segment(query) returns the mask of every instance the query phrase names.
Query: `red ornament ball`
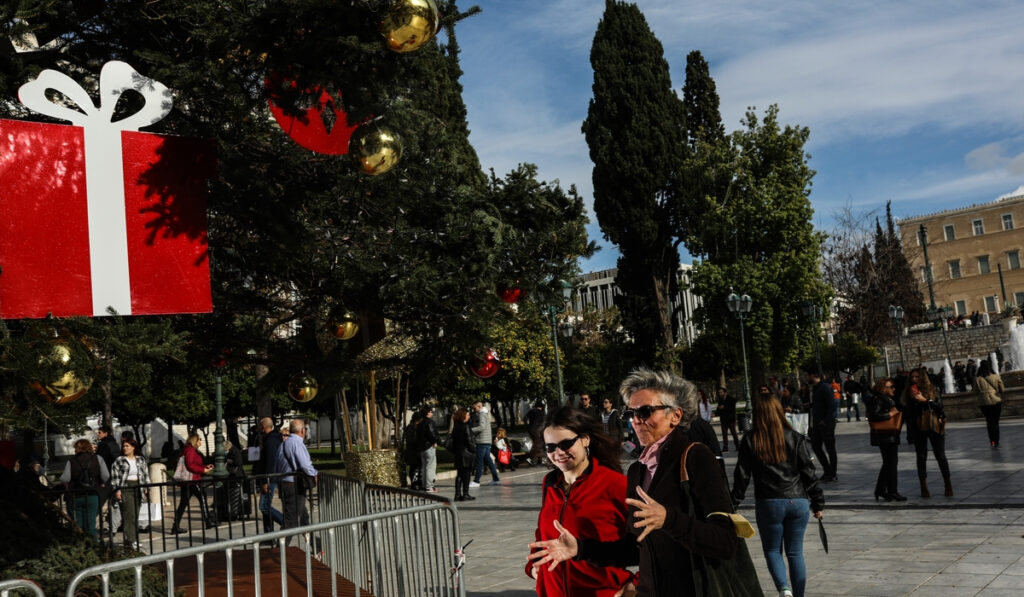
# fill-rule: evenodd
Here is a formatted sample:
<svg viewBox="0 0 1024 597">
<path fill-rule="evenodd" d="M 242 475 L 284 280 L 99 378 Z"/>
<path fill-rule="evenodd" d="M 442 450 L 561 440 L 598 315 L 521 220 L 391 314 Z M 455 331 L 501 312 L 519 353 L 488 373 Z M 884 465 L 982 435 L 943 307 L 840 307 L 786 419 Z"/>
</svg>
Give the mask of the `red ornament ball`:
<svg viewBox="0 0 1024 597">
<path fill-rule="evenodd" d="M 476 376 L 482 379 L 487 379 L 496 375 L 499 371 L 501 366 L 499 356 L 495 350 L 490 348 L 480 352 L 474 356 L 470 366 L 471 372 Z"/>
<path fill-rule="evenodd" d="M 523 289 L 516 285 L 510 286 L 502 286 L 498 288 L 498 294 L 502 301 L 506 303 L 517 303 L 521 300 L 525 293 Z"/>
</svg>

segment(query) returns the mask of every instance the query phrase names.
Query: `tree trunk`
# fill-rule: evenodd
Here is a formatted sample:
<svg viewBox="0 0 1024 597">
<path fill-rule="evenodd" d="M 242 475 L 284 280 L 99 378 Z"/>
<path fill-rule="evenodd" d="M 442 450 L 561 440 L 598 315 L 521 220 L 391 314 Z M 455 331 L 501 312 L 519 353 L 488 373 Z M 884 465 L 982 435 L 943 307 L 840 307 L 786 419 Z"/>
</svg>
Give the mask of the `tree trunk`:
<svg viewBox="0 0 1024 597">
<path fill-rule="evenodd" d="M 670 357 L 674 344 L 674 336 L 671 321 L 670 311 L 671 307 L 670 298 L 670 277 L 656 276 L 652 280 L 655 305 L 657 311 L 658 333 L 657 340 L 658 344 L 655 348 L 655 353 L 659 362 L 658 365 L 671 367 L 677 374 L 680 364 Z M 670 272 L 669 276 L 674 275 L 674 272 Z"/>
<path fill-rule="evenodd" d="M 268 388 L 262 383 L 263 378 L 268 374 L 269 368 L 265 365 L 260 364 L 255 367 L 256 381 L 256 396 L 255 403 L 256 405 L 257 419 L 261 419 L 265 417 L 272 417 L 273 412 L 271 396 Z"/>
</svg>

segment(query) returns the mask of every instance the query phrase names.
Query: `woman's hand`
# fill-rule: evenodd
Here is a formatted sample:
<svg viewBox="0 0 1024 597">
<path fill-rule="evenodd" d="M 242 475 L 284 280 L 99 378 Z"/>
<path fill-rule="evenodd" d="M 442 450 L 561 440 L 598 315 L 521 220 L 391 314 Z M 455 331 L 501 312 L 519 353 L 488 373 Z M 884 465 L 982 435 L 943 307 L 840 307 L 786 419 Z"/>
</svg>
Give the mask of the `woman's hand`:
<svg viewBox="0 0 1024 597">
<path fill-rule="evenodd" d="M 665 507 L 655 501 L 641 488 L 637 486 L 637 492 L 643 501 L 630 498 L 626 499 L 626 504 L 638 508 L 633 517 L 638 520 L 633 526 L 644 529 L 637 539 L 638 542 L 642 541 L 651 531 L 661 528 L 664 524 L 667 513 Z"/>
<path fill-rule="evenodd" d="M 555 519 L 554 525 L 559 534 L 558 539 L 530 543 L 529 548 L 538 550 L 530 553 L 527 560 L 533 560 L 534 570 L 549 562 L 548 571 L 553 571 L 558 563 L 574 558 L 578 553 L 578 543 L 575 537 Z"/>
<path fill-rule="evenodd" d="M 121 490 L 117 490 L 115 494 L 115 499 L 119 501 L 123 500 L 122 499 L 122 494 Z"/>
<path fill-rule="evenodd" d="M 823 513 L 823 511 L 817 511 L 813 513 L 813 514 L 816 519 L 822 519 Z"/>
</svg>

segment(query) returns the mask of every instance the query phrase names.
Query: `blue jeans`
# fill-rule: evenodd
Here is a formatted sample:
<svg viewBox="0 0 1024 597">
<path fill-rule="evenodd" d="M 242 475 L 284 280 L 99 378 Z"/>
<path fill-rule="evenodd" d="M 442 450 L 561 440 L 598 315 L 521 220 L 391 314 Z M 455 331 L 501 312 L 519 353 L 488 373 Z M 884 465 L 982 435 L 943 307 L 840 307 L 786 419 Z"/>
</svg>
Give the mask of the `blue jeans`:
<svg viewBox="0 0 1024 597">
<path fill-rule="evenodd" d="M 485 469 L 485 464 L 489 469 L 494 481 L 499 481 L 498 472 L 491 457 L 490 444 L 476 444 L 476 459 L 475 482 L 479 483 L 482 475 Z"/>
<path fill-rule="evenodd" d="M 261 492 L 259 504 L 259 509 L 263 516 L 263 522 L 264 532 L 273 532 L 273 523 L 276 522 L 279 526 L 283 525 L 283 516 L 280 511 L 272 507 L 272 502 L 277 485 L 276 483 L 270 482 L 266 493 Z"/>
<path fill-rule="evenodd" d="M 791 588 L 795 597 L 803 597 L 806 583 L 806 569 L 803 554 L 803 544 L 805 531 L 809 520 L 809 501 L 805 498 L 783 499 L 755 499 L 755 510 L 756 520 L 767 565 L 777 590 Z M 787 582 L 786 564 L 782 555 L 783 548 L 789 563 L 789 575 L 792 582 Z"/>
</svg>

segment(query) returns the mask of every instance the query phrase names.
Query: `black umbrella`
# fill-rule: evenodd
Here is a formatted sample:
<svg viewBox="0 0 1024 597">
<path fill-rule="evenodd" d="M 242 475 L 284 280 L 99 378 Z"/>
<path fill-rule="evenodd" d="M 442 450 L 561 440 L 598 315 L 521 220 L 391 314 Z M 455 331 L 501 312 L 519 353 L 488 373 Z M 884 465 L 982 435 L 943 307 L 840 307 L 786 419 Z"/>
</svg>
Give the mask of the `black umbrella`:
<svg viewBox="0 0 1024 597">
<path fill-rule="evenodd" d="M 829 551 L 828 540 L 826 532 L 821 518 L 818 519 L 819 529 L 819 536 L 825 552 L 828 553 Z"/>
</svg>

